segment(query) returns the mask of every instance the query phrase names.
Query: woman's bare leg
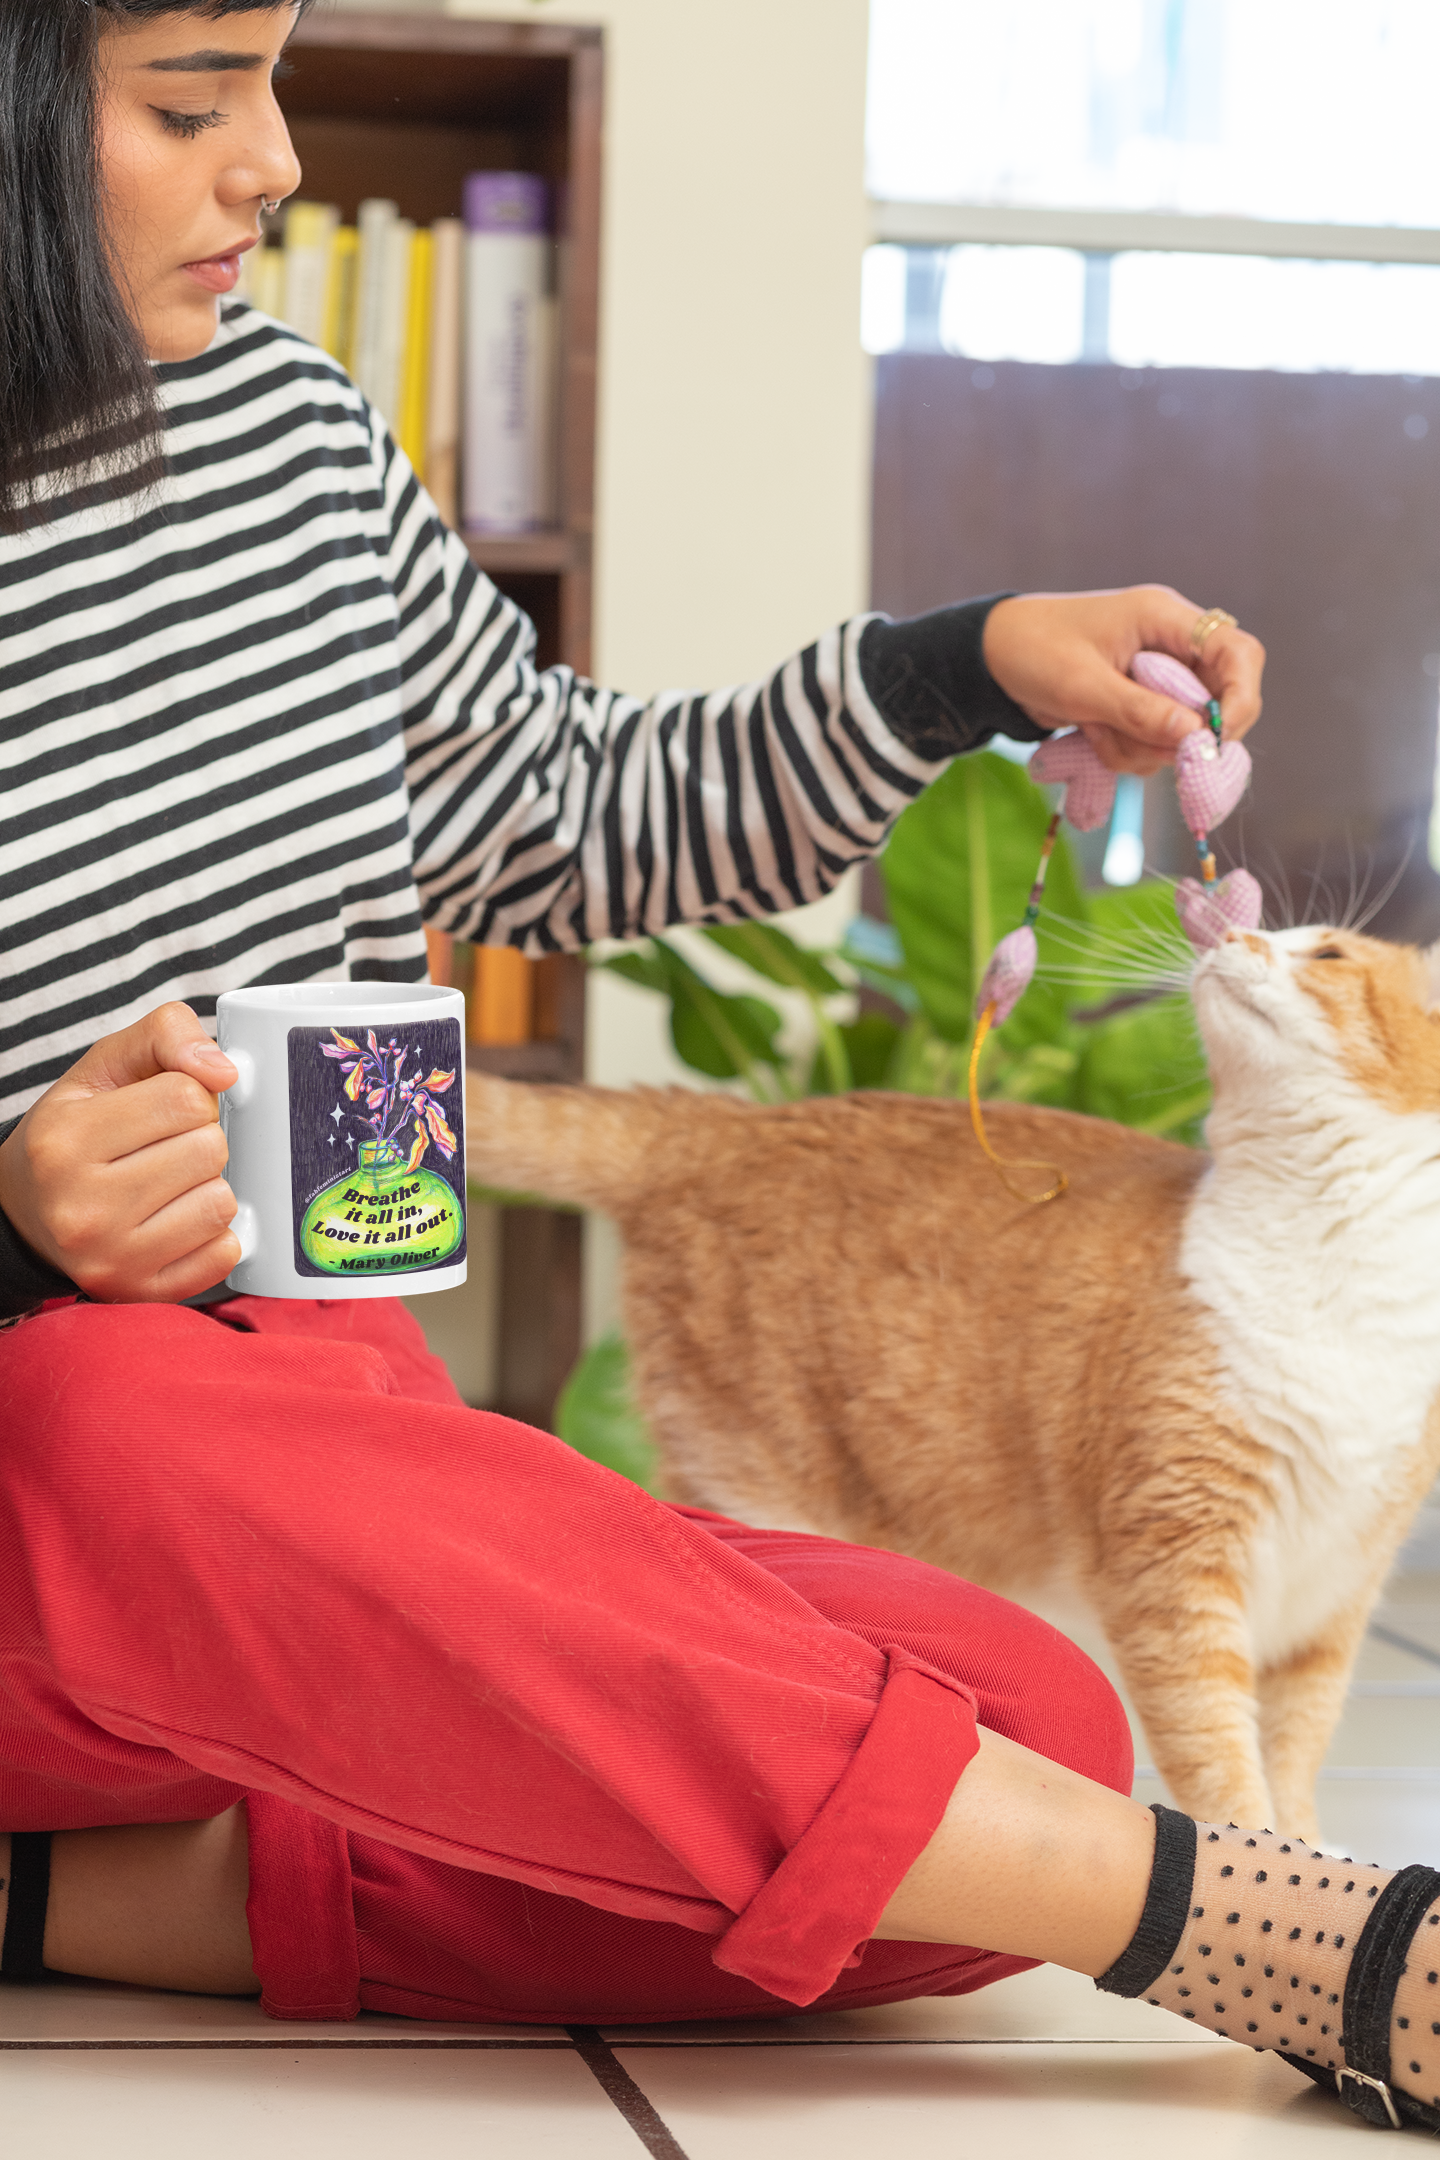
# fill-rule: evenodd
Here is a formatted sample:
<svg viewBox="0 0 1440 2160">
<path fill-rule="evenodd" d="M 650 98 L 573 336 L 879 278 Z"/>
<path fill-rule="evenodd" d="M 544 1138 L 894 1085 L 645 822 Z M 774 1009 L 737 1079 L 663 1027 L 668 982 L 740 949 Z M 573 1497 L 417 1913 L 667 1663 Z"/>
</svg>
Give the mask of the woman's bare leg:
<svg viewBox="0 0 1440 2160">
<path fill-rule="evenodd" d="M 248 1836 L 244 1808 L 238 1805 L 210 1821 L 149 1827 L 119 1827 L 57 1833 L 52 1840 L 50 1894 L 44 1937 L 44 1961 L 49 1971 L 192 1993 L 239 1995 L 258 1993 L 245 1912 L 248 1889 Z M 0 1932 L 8 1905 L 9 1837 L 0 1837 Z"/>
<path fill-rule="evenodd" d="M 1143 1910 L 1154 1854 L 1156 1821 L 1148 1808 L 989 1730 L 980 1730 L 978 1751 L 959 1781 L 939 1827 L 892 1897 L 875 1932 L 879 1939 L 964 1944 L 1059 1964 L 1095 1977 L 1108 1970 L 1133 1936 Z"/>
<path fill-rule="evenodd" d="M 960 1943 L 1052 1961 L 1095 1976 L 1107 1969 L 1131 1939 L 1144 1904 L 1154 1848 L 1154 1818 L 1147 1809 L 992 1732 L 981 1731 L 979 1750 L 957 1785 L 941 1825 L 892 1898 L 876 1934 L 883 1939 Z M 51 1893 L 44 1940 L 46 1966 L 75 1975 L 199 1993 L 256 1993 L 245 1911 L 248 1883 L 248 1839 L 244 1809 L 237 1807 L 206 1823 L 57 1832 L 52 1845 Z M 8 1877 L 8 1839 L 0 1837 L 0 1876 Z M 0 1887 L 0 1930 L 4 1924 L 6 1892 Z"/>
</svg>

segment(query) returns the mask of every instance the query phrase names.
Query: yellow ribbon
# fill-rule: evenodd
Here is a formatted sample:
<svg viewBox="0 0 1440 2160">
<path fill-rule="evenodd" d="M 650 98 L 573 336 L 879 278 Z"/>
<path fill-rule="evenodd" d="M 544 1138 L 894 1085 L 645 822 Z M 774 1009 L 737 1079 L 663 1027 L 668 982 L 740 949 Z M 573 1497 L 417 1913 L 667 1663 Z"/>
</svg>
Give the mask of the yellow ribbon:
<svg viewBox="0 0 1440 2160">
<path fill-rule="evenodd" d="M 1006 1159 L 998 1155 L 989 1142 L 985 1129 L 978 1087 L 978 1070 L 981 1053 L 993 1023 L 995 1008 L 993 1002 L 987 1004 L 978 1021 L 969 1061 L 969 1099 L 971 1122 L 977 1140 L 1011 1196 L 1026 1204 L 1040 1205 L 1061 1197 L 1068 1188 L 1068 1180 L 1064 1172 L 1056 1166 L 1033 1159 L 1024 1158 Z M 1029 1193 L 1017 1186 L 1008 1175 L 1009 1170 L 1024 1167 L 1047 1171 L 1055 1181 L 1044 1193 Z"/>
</svg>

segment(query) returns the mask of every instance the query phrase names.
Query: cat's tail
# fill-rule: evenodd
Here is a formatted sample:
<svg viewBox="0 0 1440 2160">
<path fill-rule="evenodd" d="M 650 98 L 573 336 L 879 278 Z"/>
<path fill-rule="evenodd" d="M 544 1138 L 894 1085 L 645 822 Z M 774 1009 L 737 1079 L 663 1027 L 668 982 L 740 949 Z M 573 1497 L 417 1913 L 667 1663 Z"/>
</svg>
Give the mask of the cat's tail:
<svg viewBox="0 0 1440 2160">
<path fill-rule="evenodd" d="M 617 1091 L 595 1087 L 515 1083 L 472 1072 L 467 1078 L 465 1139 L 468 1178 L 473 1182 L 512 1192 L 536 1193 L 550 1199 L 621 1215 L 643 1193 L 659 1132 L 659 1098 L 651 1091 Z"/>
</svg>

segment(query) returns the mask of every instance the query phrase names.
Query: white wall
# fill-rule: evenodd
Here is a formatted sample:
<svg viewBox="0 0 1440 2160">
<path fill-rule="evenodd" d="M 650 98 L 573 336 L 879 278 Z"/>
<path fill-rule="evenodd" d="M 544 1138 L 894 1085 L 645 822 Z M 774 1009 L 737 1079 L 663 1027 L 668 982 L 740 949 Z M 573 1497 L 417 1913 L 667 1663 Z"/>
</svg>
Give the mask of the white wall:
<svg viewBox="0 0 1440 2160">
<path fill-rule="evenodd" d="M 601 23 L 607 32 L 607 152 L 603 279 L 596 667 L 606 679 L 633 691 L 724 682 L 758 673 L 866 598 L 870 380 L 858 340 L 860 259 L 866 236 L 863 173 L 867 0 L 562 0 L 534 9 L 506 0 L 451 0 L 451 14 Z"/>
</svg>

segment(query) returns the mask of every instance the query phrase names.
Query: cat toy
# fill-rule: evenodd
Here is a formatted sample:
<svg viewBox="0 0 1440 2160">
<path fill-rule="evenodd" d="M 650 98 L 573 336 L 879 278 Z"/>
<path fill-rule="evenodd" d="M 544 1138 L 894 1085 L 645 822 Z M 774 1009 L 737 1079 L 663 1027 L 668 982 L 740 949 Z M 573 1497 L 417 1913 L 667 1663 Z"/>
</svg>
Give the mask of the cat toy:
<svg viewBox="0 0 1440 2160">
<path fill-rule="evenodd" d="M 1183 739 L 1175 760 L 1177 797 L 1182 816 L 1195 841 L 1200 875 L 1179 881 L 1175 904 L 1184 931 L 1197 952 L 1217 946 L 1230 931 L 1256 928 L 1262 917 L 1262 895 L 1256 880 L 1242 868 L 1218 880 L 1210 835 L 1241 799 L 1250 778 L 1251 760 L 1242 743 L 1223 741 L 1220 705 L 1190 669 L 1168 655 L 1149 651 L 1136 654 L 1129 674 L 1144 687 L 1202 714 L 1206 724 Z M 1094 830 L 1111 816 L 1118 781 L 1079 731 L 1048 738 L 1033 755 L 1028 772 L 1037 783 L 1059 785 L 1065 791 L 1048 824 L 1021 925 L 999 941 L 986 968 L 976 999 L 977 1022 L 969 1063 L 969 1097 L 972 1127 L 982 1148 L 1012 1196 L 1030 1204 L 1043 1204 L 1064 1194 L 1069 1182 L 1056 1166 L 1027 1159 L 1004 1160 L 993 1149 L 986 1134 L 978 1089 L 979 1058 L 991 1029 L 1007 1021 L 1034 975 L 1039 958 L 1036 931 L 1048 869 L 1063 818 L 1080 831 Z M 1046 1170 L 1053 1182 L 1041 1193 L 1024 1192 L 1007 1174 L 1014 1167 Z"/>
</svg>

